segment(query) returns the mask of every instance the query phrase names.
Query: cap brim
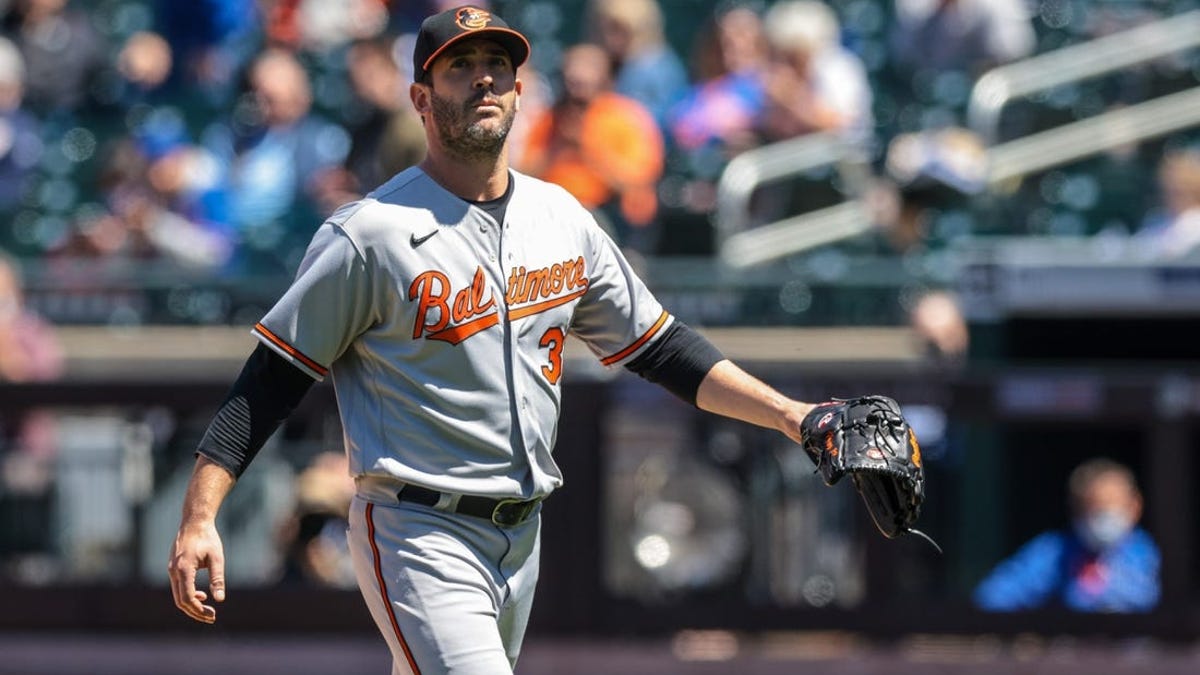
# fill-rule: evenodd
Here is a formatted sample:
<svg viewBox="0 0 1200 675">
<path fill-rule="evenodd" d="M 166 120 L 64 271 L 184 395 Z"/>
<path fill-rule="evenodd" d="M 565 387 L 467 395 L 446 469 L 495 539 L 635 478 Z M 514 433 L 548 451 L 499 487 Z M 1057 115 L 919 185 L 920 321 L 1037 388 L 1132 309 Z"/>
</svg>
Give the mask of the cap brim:
<svg viewBox="0 0 1200 675">
<path fill-rule="evenodd" d="M 432 63 L 451 46 L 459 42 L 469 39 L 483 38 L 496 41 L 509 52 L 514 68 L 521 66 L 527 59 L 531 48 L 527 39 L 519 32 L 508 28 L 492 27 L 462 33 L 445 42 L 427 58 L 421 67 L 422 73 L 427 73 Z M 418 77 L 422 74 L 418 73 Z"/>
</svg>

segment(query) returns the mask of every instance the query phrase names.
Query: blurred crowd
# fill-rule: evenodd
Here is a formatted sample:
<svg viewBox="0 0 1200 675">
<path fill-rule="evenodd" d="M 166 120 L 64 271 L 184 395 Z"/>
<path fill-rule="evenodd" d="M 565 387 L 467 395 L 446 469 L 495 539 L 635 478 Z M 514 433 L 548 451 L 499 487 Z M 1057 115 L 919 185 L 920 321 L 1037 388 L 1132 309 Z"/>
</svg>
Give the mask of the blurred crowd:
<svg viewBox="0 0 1200 675">
<path fill-rule="evenodd" d="M 412 35 L 422 17 L 452 1 L 202 0 L 186 3 L 163 0 L 5 0 L 0 5 L 0 211 L 8 225 L 0 237 L 0 250 L 39 260 L 156 260 L 209 272 L 290 274 L 321 217 L 421 158 L 424 136 L 407 100 Z M 686 8 L 657 0 L 581 0 L 575 8 L 540 2 L 495 2 L 535 39 L 534 59 L 520 73 L 527 85 L 512 157 L 515 168 L 567 186 L 627 250 L 646 255 L 712 254 L 715 183 L 731 158 L 750 148 L 811 133 L 835 133 L 879 168 L 878 241 L 883 250 L 900 255 L 973 233 L 959 218 L 932 219 L 926 211 L 951 211 L 978 187 L 979 143 L 960 127 L 973 80 L 990 67 L 1167 15 L 1170 3 L 1101 3 L 1085 17 L 1064 3 L 1017 0 L 962 0 L 714 2 Z M 1171 178 L 1169 203 L 1150 227 L 1170 231 L 1173 217 L 1184 221 L 1159 247 L 1168 253 L 1191 248 L 1194 217 L 1169 215 L 1200 200 L 1193 180 Z M 762 220 L 784 214 L 801 190 L 758 199 Z M 1176 177 L 1198 161 L 1192 150 L 1163 170 Z M 559 25 L 574 10 L 583 27 Z"/>
</svg>

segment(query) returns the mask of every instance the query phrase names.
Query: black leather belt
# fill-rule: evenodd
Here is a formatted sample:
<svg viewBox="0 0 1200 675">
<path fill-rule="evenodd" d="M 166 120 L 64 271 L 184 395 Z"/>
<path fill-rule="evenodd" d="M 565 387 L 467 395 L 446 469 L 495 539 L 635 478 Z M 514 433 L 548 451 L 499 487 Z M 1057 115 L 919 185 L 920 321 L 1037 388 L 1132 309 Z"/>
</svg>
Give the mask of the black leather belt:
<svg viewBox="0 0 1200 675">
<path fill-rule="evenodd" d="M 500 527 L 512 527 L 523 523 L 533 515 L 541 499 L 526 500 L 506 499 L 499 499 L 470 495 L 463 495 L 446 511 L 485 519 Z M 397 500 L 433 507 L 442 501 L 443 493 L 413 484 L 407 484 L 397 492 Z"/>
</svg>

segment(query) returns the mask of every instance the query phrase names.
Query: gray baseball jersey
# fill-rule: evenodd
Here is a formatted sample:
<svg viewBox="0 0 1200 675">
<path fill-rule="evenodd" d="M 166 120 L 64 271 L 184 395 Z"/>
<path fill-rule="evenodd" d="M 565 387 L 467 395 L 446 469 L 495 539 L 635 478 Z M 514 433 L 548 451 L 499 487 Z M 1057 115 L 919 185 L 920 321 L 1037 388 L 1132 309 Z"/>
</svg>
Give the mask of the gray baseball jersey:
<svg viewBox="0 0 1200 675">
<path fill-rule="evenodd" d="M 517 173 L 504 224 L 452 194 L 415 166 L 401 173 L 363 199 L 340 208 L 317 231 L 292 285 L 253 330 L 259 339 L 316 379 L 332 374 L 353 474 L 389 476 L 445 492 L 516 498 L 543 497 L 561 484 L 562 476 L 551 456 L 559 417 L 564 343 L 568 333 L 577 336 L 608 366 L 622 365 L 655 340 L 673 320 L 638 278 L 616 246 L 578 202 L 560 187 Z"/>
</svg>

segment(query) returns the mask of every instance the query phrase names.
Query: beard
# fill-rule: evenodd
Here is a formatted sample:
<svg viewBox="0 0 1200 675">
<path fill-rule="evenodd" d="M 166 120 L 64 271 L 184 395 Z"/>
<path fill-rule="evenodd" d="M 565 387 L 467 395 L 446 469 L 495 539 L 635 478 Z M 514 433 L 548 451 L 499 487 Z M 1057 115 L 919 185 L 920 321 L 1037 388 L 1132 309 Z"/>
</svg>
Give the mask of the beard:
<svg viewBox="0 0 1200 675">
<path fill-rule="evenodd" d="M 485 96 L 481 94 L 460 105 L 451 99 L 442 97 L 431 91 L 432 114 L 436 132 L 443 146 L 451 153 L 464 159 L 475 160 L 496 159 L 502 151 L 515 117 L 515 108 L 503 108 L 497 124 L 487 125 L 485 120 L 470 120 L 469 116 L 474 115 L 474 105 Z"/>
</svg>

